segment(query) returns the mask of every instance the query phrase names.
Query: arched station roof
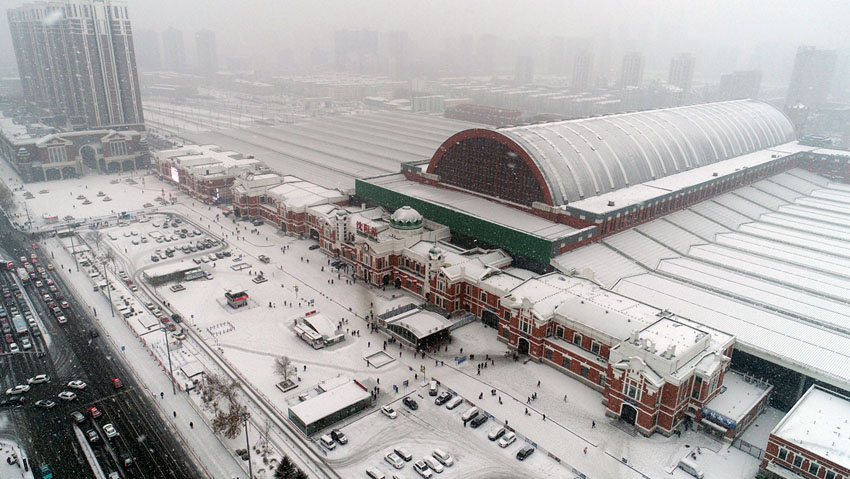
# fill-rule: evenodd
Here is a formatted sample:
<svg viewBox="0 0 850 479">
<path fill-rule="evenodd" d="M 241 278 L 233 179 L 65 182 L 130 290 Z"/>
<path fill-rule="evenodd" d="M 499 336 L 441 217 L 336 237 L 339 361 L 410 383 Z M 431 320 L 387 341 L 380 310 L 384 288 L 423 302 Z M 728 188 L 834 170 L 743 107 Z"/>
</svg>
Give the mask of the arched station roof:
<svg viewBox="0 0 850 479">
<path fill-rule="evenodd" d="M 737 100 L 590 118 L 495 129 L 476 129 L 459 132 L 444 142 L 431 159 L 427 172 L 439 175 L 441 182 L 526 205 L 536 201 L 559 205 L 619 189 L 789 142 L 795 139 L 794 127 L 782 112 L 765 103 L 752 100 Z"/>
</svg>

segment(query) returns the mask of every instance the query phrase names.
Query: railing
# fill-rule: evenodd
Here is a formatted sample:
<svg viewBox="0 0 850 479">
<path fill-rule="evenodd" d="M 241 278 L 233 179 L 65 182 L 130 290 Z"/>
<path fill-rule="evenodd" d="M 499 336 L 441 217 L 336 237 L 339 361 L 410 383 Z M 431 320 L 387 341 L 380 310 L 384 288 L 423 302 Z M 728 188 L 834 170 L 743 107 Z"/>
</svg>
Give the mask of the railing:
<svg viewBox="0 0 850 479">
<path fill-rule="evenodd" d="M 732 446 L 762 461 L 765 452 L 764 450 L 745 441 L 741 439 L 737 439 L 733 441 Z"/>
</svg>

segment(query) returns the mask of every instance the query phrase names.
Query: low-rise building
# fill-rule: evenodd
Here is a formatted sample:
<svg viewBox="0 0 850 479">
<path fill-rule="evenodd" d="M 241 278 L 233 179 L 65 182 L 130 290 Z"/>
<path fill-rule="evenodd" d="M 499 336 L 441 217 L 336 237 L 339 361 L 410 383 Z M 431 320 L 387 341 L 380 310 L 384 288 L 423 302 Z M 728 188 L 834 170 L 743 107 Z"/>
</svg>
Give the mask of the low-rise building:
<svg viewBox="0 0 850 479">
<path fill-rule="evenodd" d="M 64 131 L 39 123 L 23 123 L 8 117 L 0 116 L 0 153 L 25 182 L 52 180 L 80 177 L 83 173 L 83 166 L 108 173 L 130 171 L 148 167 L 150 163 L 147 145 L 141 132 L 133 130 L 120 131 L 104 129 L 77 131 Z"/>
<path fill-rule="evenodd" d="M 229 203 L 232 197 L 232 188 L 237 177 L 263 173 L 269 171 L 264 163 L 252 156 L 245 157 L 240 153 L 223 150 L 216 145 L 187 145 L 180 148 L 155 152 L 155 166 L 160 179 L 174 183 L 192 196 L 202 201 L 214 204 Z"/>
<path fill-rule="evenodd" d="M 850 436 L 847 429 L 850 422 L 850 398 L 816 385 L 813 385 L 777 425 L 769 436 L 767 447 L 760 468 L 767 472 L 769 478 L 794 479 L 847 479 L 850 475 Z"/>
</svg>

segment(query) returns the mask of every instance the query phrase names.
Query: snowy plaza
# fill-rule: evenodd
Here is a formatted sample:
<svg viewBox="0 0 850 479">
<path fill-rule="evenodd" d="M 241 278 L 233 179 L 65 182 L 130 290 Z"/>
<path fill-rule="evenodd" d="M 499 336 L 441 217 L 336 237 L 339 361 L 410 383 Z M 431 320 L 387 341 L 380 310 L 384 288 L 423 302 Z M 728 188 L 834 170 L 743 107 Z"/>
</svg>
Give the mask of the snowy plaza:
<svg viewBox="0 0 850 479">
<path fill-rule="evenodd" d="M 146 271 L 198 267 L 212 278 L 181 282 L 185 289 L 174 292 L 166 284 L 149 290 L 197 334 L 172 346 L 171 357 L 178 385 L 188 381 L 183 371 L 206 366 L 192 342 L 196 337 L 212 347 L 285 417 L 287 408 L 300 402 L 298 396 L 335 377 L 357 380 L 369 388 L 381 388 L 374 406 L 333 426 L 348 435 L 349 443 L 327 452 L 313 435 L 314 449 L 325 455 L 328 463 L 346 475 L 358 475 L 369 466 L 393 473 L 382 457 L 396 447 L 405 447 L 417 458 L 428 456 L 434 448 L 443 448 L 455 457 L 455 465 L 442 474 L 447 477 L 514 477 L 525 474 L 535 477 L 593 477 L 632 478 L 688 475 L 675 467 L 680 459 L 699 446 L 699 460 L 708 478 L 732 477 L 729 472 L 755 474 L 758 460 L 704 434 L 688 431 L 680 437 L 633 436 L 618 429 L 606 416 L 601 394 L 549 367 L 506 357 L 507 347 L 496 339 L 496 332 L 476 321 L 453 331 L 451 344 L 423 358 L 394 342 L 385 346 L 388 336 L 370 330 L 365 317 L 420 300 L 390 286 L 385 289 L 346 280 L 346 274 L 331 267 L 326 254 L 308 247 L 315 242 L 281 234 L 268 224 L 257 227 L 222 216 L 220 209 L 200 204 L 149 175 L 128 185 L 128 176 L 98 176 L 26 186 L 25 190 L 45 188 L 71 197 L 102 191 L 115 201 L 86 205 L 84 217 L 73 202 L 61 204 L 28 200 L 27 208 L 34 219 L 45 214 L 106 219 L 116 211 L 140 211 L 157 196 L 176 195 L 176 204 L 148 208 L 145 222 L 127 221 L 122 227 L 114 220 L 100 229 L 103 248 L 113 248 L 116 266 L 108 274 L 123 270 L 138 281 Z M 315 309 L 338 324 L 346 335 L 343 341 L 318 351 L 295 335 L 294 320 Z M 137 314 L 127 321 L 165 365 L 165 347 L 156 319 L 143 305 L 149 298 L 145 292 L 137 292 Z M 275 357 L 287 355 L 297 369 L 297 388 L 285 393 L 276 387 Z M 426 385 L 431 378 L 440 382 L 440 391 L 448 389 L 465 398 L 465 404 L 451 411 L 435 405 Z M 159 226 L 168 218 L 183 218 L 182 227 L 203 233 L 199 236 L 158 243 L 156 237 L 172 234 Z M 502 450 L 485 436 L 494 426 L 506 424 L 517 431 L 518 442 Z M 459 416 L 473 404 L 492 418 L 478 429 L 465 428 Z M 234 290 L 246 291 L 250 299 L 246 308 L 228 308 L 223 293 Z M 209 237 L 222 243 L 208 251 L 185 254 L 178 248 Z M 523 463 L 512 458 L 526 440 L 541 449 Z M 378 367 L 368 364 L 365 358 L 385 350 L 393 360 Z M 173 257 L 153 263 L 150 255 L 171 246 L 178 249 Z M 133 293 L 113 275 L 114 295 L 132 297 Z M 193 258 L 227 250 L 232 256 L 196 263 Z M 415 412 L 400 404 L 401 397 L 410 395 L 421 405 Z M 400 414 L 394 421 L 380 414 L 379 407 L 389 404 Z M 89 248 L 95 248 L 91 230 L 80 233 Z M 260 254 L 270 258 L 269 264 L 258 261 Z M 93 280 L 74 275 L 81 282 Z M 261 274 L 267 281 L 253 281 Z M 92 289 L 80 283 L 78 289 Z M 97 315 L 105 321 L 103 309 Z"/>
</svg>

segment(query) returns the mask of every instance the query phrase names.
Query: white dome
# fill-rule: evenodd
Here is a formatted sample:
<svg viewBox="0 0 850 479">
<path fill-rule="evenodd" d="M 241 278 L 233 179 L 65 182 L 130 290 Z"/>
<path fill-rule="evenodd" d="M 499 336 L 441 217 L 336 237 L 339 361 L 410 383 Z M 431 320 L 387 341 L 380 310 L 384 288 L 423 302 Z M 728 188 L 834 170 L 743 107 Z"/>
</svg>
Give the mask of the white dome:
<svg viewBox="0 0 850 479">
<path fill-rule="evenodd" d="M 421 224 L 423 218 L 421 214 L 409 206 L 403 206 L 395 211 L 390 218 L 392 224 L 400 226 L 406 226 L 408 227 Z"/>
</svg>

